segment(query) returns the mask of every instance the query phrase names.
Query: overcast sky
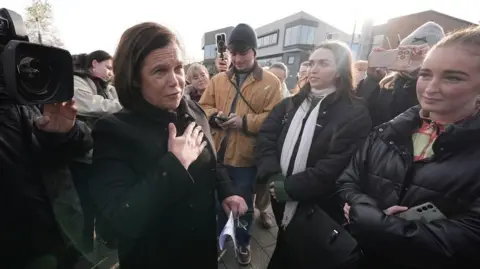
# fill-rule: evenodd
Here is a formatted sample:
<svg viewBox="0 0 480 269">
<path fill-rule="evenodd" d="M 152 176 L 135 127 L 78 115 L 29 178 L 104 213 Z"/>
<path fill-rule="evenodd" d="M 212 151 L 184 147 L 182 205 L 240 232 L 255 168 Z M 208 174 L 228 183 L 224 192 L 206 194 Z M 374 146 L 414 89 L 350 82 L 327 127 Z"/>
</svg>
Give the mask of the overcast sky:
<svg viewBox="0 0 480 269">
<path fill-rule="evenodd" d="M 349 33 L 352 32 L 355 19 L 370 17 L 377 23 L 385 22 L 389 18 L 430 9 L 434 9 L 441 12 L 470 21 L 476 22 L 480 21 L 480 0 L 459 0 L 453 1 L 421 0 L 384 1 L 376 0 L 337 0 L 333 1 L 303 0 L 286 0 L 282 5 L 280 1 L 264 0 L 221 1 L 209 0 L 205 1 L 191 0 L 169 1 L 139 0 L 131 1 L 97 0 L 50 0 L 54 13 L 54 21 L 59 36 L 72 53 L 90 52 L 97 49 L 103 49 L 113 54 L 120 37 L 124 30 L 137 23 L 148 21 L 154 21 L 168 26 L 178 33 L 183 41 L 188 57 L 194 57 L 198 60 L 204 59 L 201 47 L 202 33 L 227 26 L 233 26 L 242 22 L 250 24 L 255 28 L 302 10 Z M 2 0 L 1 5 L 14 10 L 24 15 L 26 6 L 30 4 L 32 0 Z"/>
</svg>

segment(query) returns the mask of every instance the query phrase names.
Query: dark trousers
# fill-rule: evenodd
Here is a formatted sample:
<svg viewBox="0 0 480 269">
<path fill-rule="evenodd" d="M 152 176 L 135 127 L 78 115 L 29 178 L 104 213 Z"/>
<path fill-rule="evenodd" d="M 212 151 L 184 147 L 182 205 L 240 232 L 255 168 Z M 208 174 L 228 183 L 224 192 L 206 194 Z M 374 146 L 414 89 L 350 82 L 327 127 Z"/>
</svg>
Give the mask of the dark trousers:
<svg viewBox="0 0 480 269">
<path fill-rule="evenodd" d="M 91 176 L 91 169 L 89 164 L 80 162 L 72 162 L 70 168 L 75 186 L 78 194 L 84 215 L 83 247 L 84 247 L 83 251 L 89 252 L 93 250 L 93 239 L 95 211 L 95 208 L 93 200 L 90 194 L 89 187 L 88 183 Z"/>
<path fill-rule="evenodd" d="M 234 167 L 228 166 L 227 168 L 230 178 L 234 181 L 237 188 L 239 188 L 241 196 L 245 199 L 248 207 L 248 211 L 244 216 L 240 217 L 240 221 L 247 223 L 247 228 L 246 230 L 240 227 L 237 227 L 236 232 L 236 239 L 238 246 L 245 247 L 249 245 L 251 236 L 250 232 L 253 221 L 254 210 L 253 199 L 253 194 L 255 178 L 257 173 L 256 167 Z M 219 235 L 228 220 L 228 217 L 223 210 L 221 206 L 219 206 L 218 221 Z M 219 201 L 220 203 L 223 201 Z"/>
<path fill-rule="evenodd" d="M 274 212 L 275 219 L 279 227 L 278 230 L 276 247 L 271 258 L 267 269 L 297 269 L 297 267 L 292 260 L 289 255 L 289 247 L 287 243 L 284 239 L 284 231 L 281 226 L 285 204 L 284 202 L 279 202 L 272 197 L 271 198 L 271 203 L 273 214 Z"/>
</svg>

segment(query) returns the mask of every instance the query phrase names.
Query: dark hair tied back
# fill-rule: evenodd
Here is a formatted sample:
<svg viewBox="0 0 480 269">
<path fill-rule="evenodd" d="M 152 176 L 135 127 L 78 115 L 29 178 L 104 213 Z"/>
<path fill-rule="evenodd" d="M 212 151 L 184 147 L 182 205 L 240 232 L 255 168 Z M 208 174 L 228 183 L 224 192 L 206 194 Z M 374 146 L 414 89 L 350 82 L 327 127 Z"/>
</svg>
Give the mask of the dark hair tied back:
<svg viewBox="0 0 480 269">
<path fill-rule="evenodd" d="M 95 60 L 100 63 L 101 62 L 112 59 L 112 56 L 108 53 L 102 50 L 97 50 L 87 55 L 86 60 L 85 67 L 88 68 L 92 67 L 92 62 Z"/>
</svg>

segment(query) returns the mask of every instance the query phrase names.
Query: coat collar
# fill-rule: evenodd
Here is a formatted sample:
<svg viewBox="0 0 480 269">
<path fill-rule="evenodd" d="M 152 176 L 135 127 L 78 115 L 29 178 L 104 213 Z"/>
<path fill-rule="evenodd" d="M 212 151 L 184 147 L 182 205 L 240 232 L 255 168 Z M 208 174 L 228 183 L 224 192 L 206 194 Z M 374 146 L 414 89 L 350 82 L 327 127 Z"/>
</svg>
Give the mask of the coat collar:
<svg viewBox="0 0 480 269">
<path fill-rule="evenodd" d="M 321 109 L 325 108 L 326 109 L 332 105 L 333 105 L 340 101 L 346 99 L 341 97 L 334 93 L 326 96 L 322 102 L 321 107 Z M 292 97 L 292 100 L 295 105 L 296 106 L 300 106 L 305 99 L 309 97 L 310 92 L 309 91 L 309 87 L 303 87 L 300 92 Z"/>
<path fill-rule="evenodd" d="M 260 81 L 263 79 L 263 73 L 264 71 L 258 63 L 259 62 L 255 61 L 251 72 L 255 80 Z M 233 66 L 226 72 L 229 79 L 231 80 L 233 77 L 235 73 L 235 69 Z"/>
<path fill-rule="evenodd" d="M 414 132 L 420 128 L 425 119 L 421 113 L 421 109 L 420 106 L 416 106 L 409 109 L 392 120 L 377 127 L 376 126 L 376 131 L 380 133 L 380 137 L 391 145 L 399 145 L 406 146 L 411 144 L 411 138 Z M 458 148 L 466 146 L 480 145 L 480 141 L 478 139 L 480 136 L 480 115 L 478 112 L 476 115 L 469 117 L 462 121 L 454 124 L 449 124 L 444 131 L 439 136 L 435 144 L 439 147 L 452 150 L 456 147 Z"/>
<path fill-rule="evenodd" d="M 158 108 L 152 105 L 148 102 L 142 98 L 139 99 L 140 104 L 136 106 L 135 110 L 139 113 L 146 117 L 155 122 L 161 123 L 165 123 L 176 122 L 178 118 L 182 116 L 186 118 L 190 118 L 195 119 L 194 114 L 189 107 L 185 98 L 182 98 L 178 107 L 175 111 L 166 111 L 168 110 Z"/>
</svg>

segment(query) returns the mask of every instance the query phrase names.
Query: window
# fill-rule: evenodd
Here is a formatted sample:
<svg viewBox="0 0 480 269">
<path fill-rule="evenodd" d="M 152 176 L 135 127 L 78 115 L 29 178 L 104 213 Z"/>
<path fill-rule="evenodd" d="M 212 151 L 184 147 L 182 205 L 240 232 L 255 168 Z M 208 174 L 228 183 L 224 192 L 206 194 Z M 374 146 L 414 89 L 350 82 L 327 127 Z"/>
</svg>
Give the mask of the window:
<svg viewBox="0 0 480 269">
<path fill-rule="evenodd" d="M 315 44 L 315 28 L 313 27 L 307 27 L 306 42 L 306 44 Z"/>
<path fill-rule="evenodd" d="M 274 63 L 278 62 L 282 62 L 282 57 L 280 56 L 276 56 L 278 57 L 273 57 L 261 59 L 258 59 L 257 61 L 262 67 L 266 67 L 270 66 Z"/>
<path fill-rule="evenodd" d="M 274 34 L 270 36 L 270 42 L 273 43 L 277 44 L 278 42 L 278 33 L 274 33 Z"/>
<path fill-rule="evenodd" d="M 301 25 L 297 25 L 286 29 L 285 34 L 284 46 L 288 46 L 300 44 L 301 45 L 314 45 L 315 43 L 315 32 L 316 28 L 311 26 Z"/>
<path fill-rule="evenodd" d="M 259 37 L 257 41 L 259 49 L 261 47 L 263 47 L 270 46 L 278 44 L 278 32 L 276 32 L 263 36 Z"/>
<path fill-rule="evenodd" d="M 372 44 L 372 49 L 374 48 L 381 47 L 383 46 L 384 36 L 385 35 L 377 35 L 375 36 L 374 36 Z"/>
<path fill-rule="evenodd" d="M 216 44 L 211 44 L 209 45 L 205 45 L 204 50 L 204 59 L 215 59 L 217 55 L 216 48 Z"/>
<path fill-rule="evenodd" d="M 295 60 L 295 57 L 293 56 L 289 56 L 288 59 L 287 63 L 290 64 L 288 65 L 294 64 Z"/>
</svg>

